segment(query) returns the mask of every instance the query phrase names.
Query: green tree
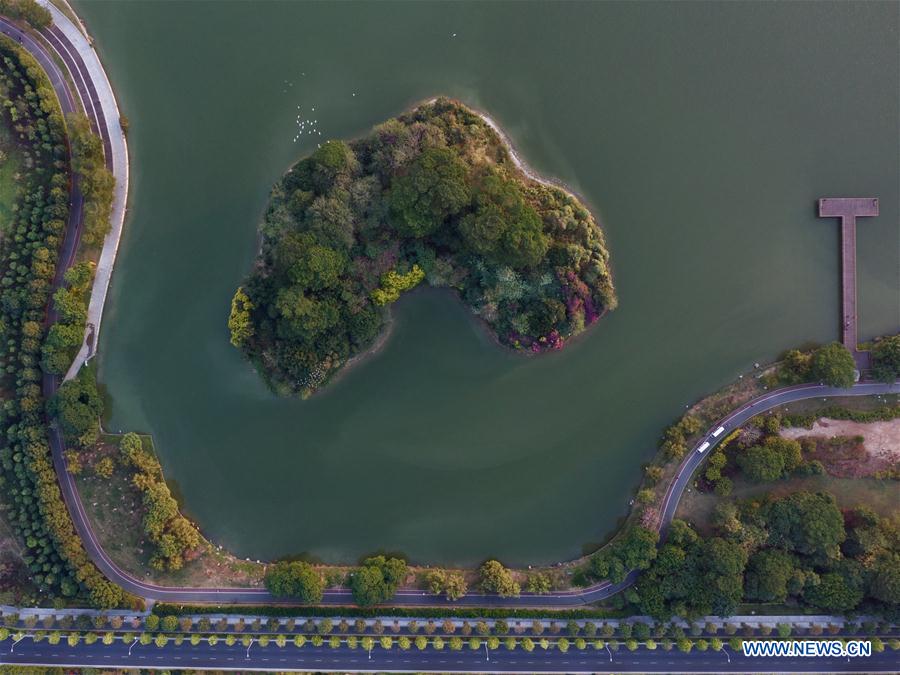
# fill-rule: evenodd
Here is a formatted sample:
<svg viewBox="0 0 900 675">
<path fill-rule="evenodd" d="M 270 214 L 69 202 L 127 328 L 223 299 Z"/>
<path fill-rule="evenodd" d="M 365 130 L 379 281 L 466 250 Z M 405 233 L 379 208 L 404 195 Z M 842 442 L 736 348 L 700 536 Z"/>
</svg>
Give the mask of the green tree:
<svg viewBox="0 0 900 675">
<path fill-rule="evenodd" d="M 842 515 L 833 496 L 827 493 L 797 492 L 772 502 L 767 509 L 766 518 L 769 528 L 769 540 L 773 545 L 802 554 L 827 558 L 836 558 L 839 554 L 839 546 L 846 537 Z"/>
<path fill-rule="evenodd" d="M 510 572 L 499 562 L 495 560 L 489 560 L 482 565 L 479 571 L 480 577 L 480 583 L 483 590 L 487 592 L 494 592 L 503 597 L 517 597 L 520 593 L 520 586 L 513 578 Z"/>
<path fill-rule="evenodd" d="M 745 598 L 761 602 L 784 602 L 788 594 L 788 584 L 795 570 L 795 560 L 790 554 L 778 549 L 765 549 L 757 552 L 750 557 L 745 577 Z"/>
<path fill-rule="evenodd" d="M 0 0 L 0 13 L 10 17 L 24 20 L 36 29 L 46 28 L 52 24 L 52 15 L 50 11 L 40 5 L 34 0 Z"/>
<path fill-rule="evenodd" d="M 361 567 L 354 572 L 350 584 L 354 599 L 361 607 L 385 602 L 391 598 L 407 573 L 407 563 L 401 559 L 376 556 L 364 560 Z"/>
<path fill-rule="evenodd" d="M 777 450 L 767 445 L 750 447 L 737 457 L 737 462 L 739 466 L 749 479 L 758 482 L 772 481 L 782 477 L 785 472 L 784 458 Z"/>
<path fill-rule="evenodd" d="M 526 203 L 515 183 L 494 172 L 482 180 L 474 201 L 475 208 L 473 212 L 460 220 L 459 230 L 464 242 L 469 249 L 493 261 L 517 269 L 534 267 L 547 253 L 550 239 L 544 234 L 542 220 L 533 207 Z"/>
<path fill-rule="evenodd" d="M 231 344 L 237 347 L 241 347 L 245 343 L 253 336 L 254 328 L 251 319 L 251 312 L 254 306 L 244 291 L 242 287 L 239 287 L 233 296 L 228 324 Z"/>
<path fill-rule="evenodd" d="M 288 232 L 277 244 L 274 250 L 276 272 L 285 276 L 288 282 L 314 291 L 320 291 L 338 286 L 347 264 L 345 253 L 320 244 L 315 236 L 309 232 Z"/>
<path fill-rule="evenodd" d="M 72 169 L 81 176 L 80 188 L 85 198 L 83 240 L 91 244 L 100 244 L 110 228 L 110 220 L 115 183 L 115 178 L 106 166 L 102 140 L 92 130 L 88 119 L 83 113 L 73 113 L 66 116 L 66 123 L 69 133 Z"/>
<path fill-rule="evenodd" d="M 535 572 L 527 575 L 526 586 L 526 590 L 531 593 L 542 594 L 549 593 L 552 589 L 552 583 L 548 574 L 540 572 Z"/>
<path fill-rule="evenodd" d="M 849 579 L 843 574 L 836 572 L 831 572 L 821 575 L 818 584 L 809 587 L 804 593 L 804 597 L 812 604 L 824 610 L 835 612 L 847 612 L 856 607 L 863 598 L 863 592 L 857 581 Z"/>
<path fill-rule="evenodd" d="M 885 552 L 877 557 L 873 566 L 870 593 L 872 597 L 889 605 L 900 606 L 900 554 Z"/>
<path fill-rule="evenodd" d="M 320 602 L 323 596 L 324 586 L 324 579 L 321 573 L 309 564 L 302 561 L 282 561 L 268 567 L 265 574 L 264 582 L 268 590 L 277 597 L 291 597 L 299 599 L 303 604 L 314 604 Z"/>
<path fill-rule="evenodd" d="M 872 371 L 875 378 L 885 382 L 892 382 L 900 378 L 900 334 L 889 336 L 877 341 L 872 349 Z"/>
<path fill-rule="evenodd" d="M 99 419 L 103 409 L 103 403 L 97 388 L 91 369 L 83 368 L 75 378 L 62 383 L 56 394 L 48 404 L 49 413 L 57 419 L 63 432 L 72 439 L 84 444 L 93 443 L 99 432 Z"/>
<path fill-rule="evenodd" d="M 817 349 L 812 355 L 811 368 L 811 374 L 814 379 L 822 381 L 832 386 L 845 388 L 852 387 L 854 380 L 855 362 L 848 349 L 836 341 Z"/>
<path fill-rule="evenodd" d="M 392 226 L 403 236 L 422 238 L 433 234 L 443 227 L 448 218 L 460 212 L 470 201 L 466 167 L 453 150 L 446 148 L 428 148 L 406 168 L 405 172 L 395 178 L 391 184 L 387 199 Z"/>
</svg>

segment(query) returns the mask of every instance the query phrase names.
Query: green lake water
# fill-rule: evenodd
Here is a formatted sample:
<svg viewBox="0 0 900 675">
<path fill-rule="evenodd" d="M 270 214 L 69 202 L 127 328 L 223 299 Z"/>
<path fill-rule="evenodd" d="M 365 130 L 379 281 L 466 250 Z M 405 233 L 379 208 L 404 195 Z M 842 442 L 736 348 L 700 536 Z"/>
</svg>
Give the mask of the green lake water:
<svg viewBox="0 0 900 675">
<path fill-rule="evenodd" d="M 304 552 L 328 561 L 350 561 L 377 548 L 404 552 L 417 562 L 474 563 L 492 555 L 514 565 L 572 558 L 614 530 L 662 429 L 691 402 L 792 345 L 839 338 L 838 223 L 815 218 L 815 201 L 820 195 L 881 197 L 881 217 L 859 221 L 859 299 L 861 340 L 900 327 L 900 230 L 898 226 L 898 5 L 894 3 L 464 3 L 116 2 L 78 1 L 131 125 L 132 187 L 129 215 L 102 327 L 99 361 L 101 379 L 114 399 L 110 428 L 153 433 L 165 470 L 207 535 L 243 556 L 265 559 Z M 351 138 L 422 99 L 447 94 L 490 112 L 536 169 L 567 182 L 594 207 L 607 233 L 621 307 L 561 353 L 527 359 L 499 349 L 451 296 L 441 291 L 417 291 L 396 305 L 394 332 L 382 351 L 310 401 L 275 398 L 228 341 L 226 321 L 231 295 L 253 262 L 258 224 L 270 187 L 287 167 L 326 138 Z M 293 143 L 298 112 L 323 132 Z"/>
</svg>

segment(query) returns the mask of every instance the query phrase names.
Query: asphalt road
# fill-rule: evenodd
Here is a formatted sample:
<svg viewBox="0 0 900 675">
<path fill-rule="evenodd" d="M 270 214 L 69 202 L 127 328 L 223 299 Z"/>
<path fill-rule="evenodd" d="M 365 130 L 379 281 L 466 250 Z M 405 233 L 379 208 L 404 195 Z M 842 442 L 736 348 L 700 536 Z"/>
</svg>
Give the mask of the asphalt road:
<svg viewBox="0 0 900 675">
<path fill-rule="evenodd" d="M 165 587 L 148 583 L 120 569 L 107 555 L 92 531 L 73 478 L 65 468 L 64 443 L 57 429 L 51 429 L 50 442 L 54 464 L 63 496 L 77 531 L 91 559 L 105 575 L 131 593 L 151 600 L 179 603 L 251 604 L 294 604 L 273 597 L 265 589 Z M 800 385 L 772 391 L 749 402 L 712 426 L 700 441 L 710 440 L 712 447 L 702 454 L 695 447 L 685 457 L 674 482 L 670 484 L 661 509 L 661 533 L 665 534 L 677 508 L 677 504 L 697 468 L 711 452 L 713 444 L 755 415 L 802 399 L 900 393 L 900 384 L 869 383 L 856 385 L 848 390 L 822 385 Z M 66 113 L 76 109 L 82 110 L 88 115 L 94 129 L 99 131 L 108 153 L 110 140 L 94 84 L 79 54 L 60 30 L 52 27 L 41 32 L 50 45 L 49 49 L 6 20 L 0 17 L 0 29 L 20 42 L 39 62 L 48 74 Z M 417 590 L 399 590 L 390 604 L 405 606 L 451 606 L 559 608 L 576 607 L 606 599 L 635 582 L 638 573 L 632 571 L 623 583 L 613 584 L 605 581 L 584 589 L 540 595 L 525 593 L 515 598 L 501 598 L 495 595 L 472 593 L 453 603 Z M 82 199 L 76 183 L 73 187 L 73 201 L 54 288 L 60 284 L 64 270 L 71 264 L 80 238 L 82 219 Z M 344 605 L 353 604 L 349 589 L 326 590 L 322 605 Z M 73 95 L 52 56 L 51 49 L 64 63 L 77 89 Z M 45 397 L 52 396 L 58 385 L 56 377 L 44 377 L 43 388 Z M 713 439 L 711 433 L 721 425 L 726 431 Z"/>
<path fill-rule="evenodd" d="M 369 655 L 362 649 L 314 647 L 307 643 L 300 649 L 290 644 L 280 649 L 272 643 L 265 647 L 254 644 L 248 649 L 240 644 L 228 646 L 221 642 L 211 647 L 204 642 L 194 647 L 186 641 L 180 647 L 170 643 L 164 647 L 136 644 L 128 656 L 129 645 L 117 641 L 108 647 L 99 642 L 87 646 L 83 641 L 74 648 L 64 643 L 53 646 L 45 640 L 36 645 L 27 637 L 8 652 L 9 641 L 3 643 L 0 664 L 12 664 L 104 668 L 207 669 L 281 671 L 286 670 L 407 672 L 621 672 L 662 673 L 685 672 L 699 673 L 750 672 L 786 673 L 807 672 L 897 672 L 897 653 L 890 650 L 860 658 L 749 658 L 726 647 L 721 652 L 692 650 L 688 655 L 678 651 L 648 650 L 642 646 L 632 653 L 621 647 L 616 651 L 588 649 L 581 651 L 571 648 L 565 653 L 553 649 L 545 651 L 538 647 L 530 653 L 520 648 L 510 652 L 502 648 L 486 652 L 485 647 L 473 652 L 467 645 L 460 651 L 426 649 L 402 651 L 395 645 L 389 652 L 376 646 Z"/>
</svg>

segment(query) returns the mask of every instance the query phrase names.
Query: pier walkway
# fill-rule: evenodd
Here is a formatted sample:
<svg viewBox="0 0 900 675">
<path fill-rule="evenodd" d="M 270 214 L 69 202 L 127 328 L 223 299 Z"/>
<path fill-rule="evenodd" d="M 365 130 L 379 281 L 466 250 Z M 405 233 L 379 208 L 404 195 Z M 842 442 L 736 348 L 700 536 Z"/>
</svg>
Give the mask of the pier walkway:
<svg viewBox="0 0 900 675">
<path fill-rule="evenodd" d="M 858 369 L 861 373 L 869 367 L 869 353 L 858 351 L 856 263 L 856 218 L 875 216 L 879 214 L 878 198 L 820 198 L 818 204 L 820 217 L 837 217 L 841 219 L 842 279 L 842 343 L 854 356 Z"/>
</svg>

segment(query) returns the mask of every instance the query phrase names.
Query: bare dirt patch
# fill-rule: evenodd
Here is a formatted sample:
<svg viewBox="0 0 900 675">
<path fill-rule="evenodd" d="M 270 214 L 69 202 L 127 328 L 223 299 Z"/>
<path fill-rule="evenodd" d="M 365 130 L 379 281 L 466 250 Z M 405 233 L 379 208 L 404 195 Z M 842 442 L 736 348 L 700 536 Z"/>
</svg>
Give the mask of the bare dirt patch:
<svg viewBox="0 0 900 675">
<path fill-rule="evenodd" d="M 802 441 L 805 458 L 819 460 L 829 474 L 839 477 L 866 477 L 900 468 L 900 418 L 885 421 L 862 423 L 849 420 L 836 420 L 820 417 L 810 429 L 792 427 L 781 430 L 781 436 Z"/>
</svg>

